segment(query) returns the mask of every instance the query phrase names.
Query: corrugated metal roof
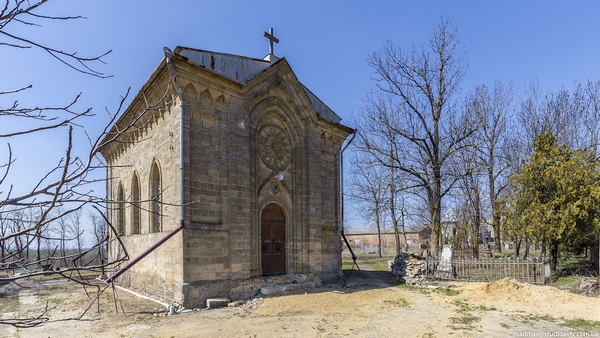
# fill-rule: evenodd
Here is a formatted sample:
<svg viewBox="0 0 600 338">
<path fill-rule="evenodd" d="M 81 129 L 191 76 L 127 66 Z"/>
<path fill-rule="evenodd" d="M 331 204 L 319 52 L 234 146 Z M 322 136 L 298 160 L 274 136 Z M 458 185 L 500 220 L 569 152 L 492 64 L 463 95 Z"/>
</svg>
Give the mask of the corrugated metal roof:
<svg viewBox="0 0 600 338">
<path fill-rule="evenodd" d="M 186 58 L 195 64 L 212 70 L 216 72 L 239 82 L 245 82 L 251 77 L 257 74 L 272 65 L 270 61 L 223 53 L 208 51 L 178 46 L 174 52 Z"/>
<path fill-rule="evenodd" d="M 307 88 L 303 84 L 303 87 L 312 105 L 315 110 L 319 115 L 321 117 L 329 121 L 336 123 L 340 123 L 341 118 L 336 114 Z"/>
</svg>

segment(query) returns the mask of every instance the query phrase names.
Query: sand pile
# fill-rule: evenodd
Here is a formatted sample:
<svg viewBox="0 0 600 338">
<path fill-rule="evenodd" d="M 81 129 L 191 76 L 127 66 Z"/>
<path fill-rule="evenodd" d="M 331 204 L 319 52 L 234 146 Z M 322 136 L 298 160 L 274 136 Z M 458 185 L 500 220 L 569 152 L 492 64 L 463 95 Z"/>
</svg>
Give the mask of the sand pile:
<svg viewBox="0 0 600 338">
<path fill-rule="evenodd" d="M 543 312 L 559 317 L 571 318 L 583 318 L 593 320 L 598 320 L 600 310 L 598 300 L 593 298 L 566 292 L 550 286 L 539 286 L 526 283 L 522 283 L 512 278 L 506 278 L 501 280 L 485 284 L 473 290 L 468 296 L 473 299 L 487 303 L 503 309 L 518 310 L 525 308 L 529 308 L 538 309 Z"/>
<path fill-rule="evenodd" d="M 537 303 L 540 301 L 549 301 L 572 302 L 582 296 L 571 294 L 549 286 L 539 286 L 526 283 L 522 283 L 512 278 L 506 278 L 501 280 L 486 284 L 472 291 L 471 298 L 484 301 L 489 300 L 500 300 L 513 301 L 523 303 Z"/>
</svg>

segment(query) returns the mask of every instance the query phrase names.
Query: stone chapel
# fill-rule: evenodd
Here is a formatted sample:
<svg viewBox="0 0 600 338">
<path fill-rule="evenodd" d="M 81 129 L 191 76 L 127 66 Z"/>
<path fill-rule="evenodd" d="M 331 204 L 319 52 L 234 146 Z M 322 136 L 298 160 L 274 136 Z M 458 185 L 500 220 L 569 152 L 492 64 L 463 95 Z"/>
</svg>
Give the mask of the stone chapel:
<svg viewBox="0 0 600 338">
<path fill-rule="evenodd" d="M 110 205 L 109 218 L 119 234 L 132 260 L 179 226 L 183 218 L 184 228 L 118 278 L 117 283 L 161 296 L 188 307 L 204 304 L 207 298 L 222 297 L 241 299 L 253 295 L 263 286 L 274 283 L 333 282 L 341 278 L 340 150 L 343 143 L 354 130 L 341 124 L 340 117 L 299 81 L 286 59 L 274 56 L 272 49 L 265 58 L 259 59 L 183 47 L 171 51 L 165 47 L 165 56 L 112 128 L 112 133 L 132 124 L 136 127 L 100 149 L 107 163 L 109 201 L 121 202 Z M 109 247 L 110 260 L 123 254 L 115 244 Z"/>
</svg>

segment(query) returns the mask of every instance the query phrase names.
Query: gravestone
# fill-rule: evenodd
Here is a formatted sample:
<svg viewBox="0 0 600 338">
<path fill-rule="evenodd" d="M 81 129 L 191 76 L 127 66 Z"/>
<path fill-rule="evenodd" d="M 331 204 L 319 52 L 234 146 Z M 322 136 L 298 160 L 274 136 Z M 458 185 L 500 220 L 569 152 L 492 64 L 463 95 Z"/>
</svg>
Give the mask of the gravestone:
<svg viewBox="0 0 600 338">
<path fill-rule="evenodd" d="M 484 253 L 485 257 L 490 258 L 494 257 L 493 256 L 490 244 L 488 244 L 485 246 Z"/>
<path fill-rule="evenodd" d="M 437 268 L 435 275 L 439 278 L 452 278 L 453 276 L 452 262 L 453 262 L 453 245 L 444 245 L 440 258 L 440 261 Z"/>
<path fill-rule="evenodd" d="M 420 243 L 421 255 L 421 256 L 426 257 L 428 256 L 428 245 L 424 243 L 422 243 L 421 245 Z"/>
</svg>

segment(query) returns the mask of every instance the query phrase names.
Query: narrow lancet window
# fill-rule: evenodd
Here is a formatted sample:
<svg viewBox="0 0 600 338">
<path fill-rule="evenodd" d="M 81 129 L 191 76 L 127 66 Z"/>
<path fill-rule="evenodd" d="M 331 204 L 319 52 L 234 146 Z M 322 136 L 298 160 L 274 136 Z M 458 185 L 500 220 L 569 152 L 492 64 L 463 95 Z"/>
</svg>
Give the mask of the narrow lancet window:
<svg viewBox="0 0 600 338">
<path fill-rule="evenodd" d="M 162 232 L 161 215 L 161 200 L 162 196 L 161 179 L 160 171 L 156 162 L 154 162 L 152 166 L 150 177 L 150 208 L 151 216 L 150 218 L 151 222 L 150 226 L 151 232 Z"/>
<path fill-rule="evenodd" d="M 132 230 L 132 234 L 140 234 L 140 189 L 139 180 L 137 174 L 134 172 L 132 180 L 132 212 L 131 216 Z"/>
<path fill-rule="evenodd" d="M 125 202 L 123 186 L 120 182 L 117 189 L 116 217 L 117 215 L 116 226 L 117 234 L 124 235 L 125 223 Z"/>
</svg>

